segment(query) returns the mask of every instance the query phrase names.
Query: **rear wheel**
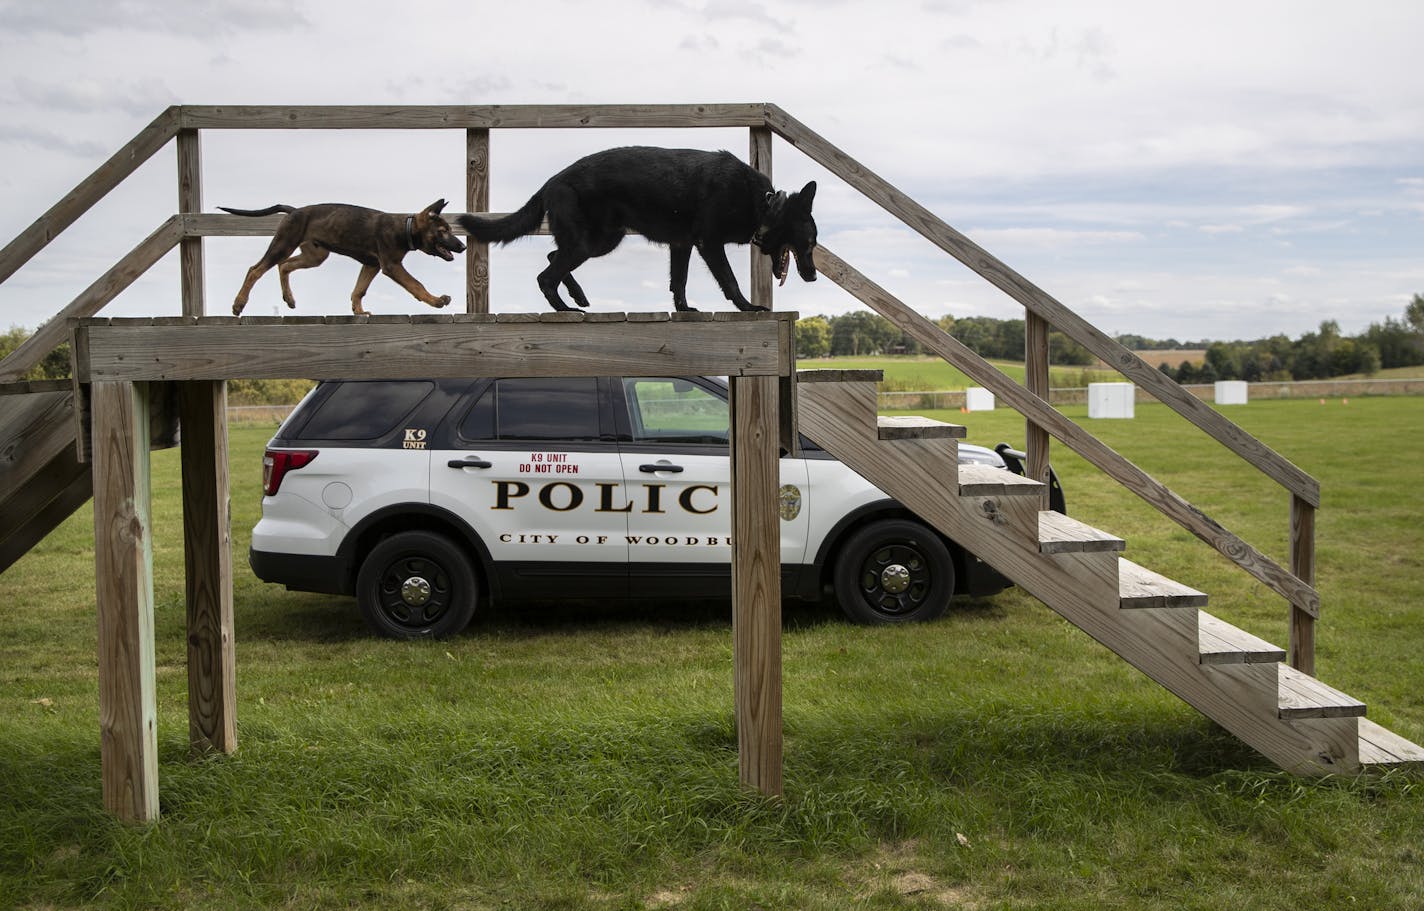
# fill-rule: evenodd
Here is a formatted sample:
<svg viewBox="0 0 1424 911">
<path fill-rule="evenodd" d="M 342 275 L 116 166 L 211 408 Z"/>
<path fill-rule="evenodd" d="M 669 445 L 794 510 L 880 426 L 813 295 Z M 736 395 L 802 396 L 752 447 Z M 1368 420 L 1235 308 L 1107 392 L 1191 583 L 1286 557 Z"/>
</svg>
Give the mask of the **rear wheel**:
<svg viewBox="0 0 1424 911">
<path fill-rule="evenodd" d="M 358 606 L 367 624 L 380 635 L 402 639 L 441 638 L 458 633 L 467 626 L 475 611 L 477 596 L 476 577 L 468 556 L 453 542 L 444 536 L 428 532 L 410 531 L 392 535 L 375 546 L 364 560 L 358 573 L 356 589 Z"/>
<path fill-rule="evenodd" d="M 928 527 L 911 520 L 887 519 L 873 522 L 859 529 L 848 538 L 840 550 L 832 581 L 837 602 L 845 614 L 857 623 L 875 624 L 927 621 L 940 617 L 947 609 L 955 587 L 955 572 L 952 557 L 944 542 Z"/>
</svg>

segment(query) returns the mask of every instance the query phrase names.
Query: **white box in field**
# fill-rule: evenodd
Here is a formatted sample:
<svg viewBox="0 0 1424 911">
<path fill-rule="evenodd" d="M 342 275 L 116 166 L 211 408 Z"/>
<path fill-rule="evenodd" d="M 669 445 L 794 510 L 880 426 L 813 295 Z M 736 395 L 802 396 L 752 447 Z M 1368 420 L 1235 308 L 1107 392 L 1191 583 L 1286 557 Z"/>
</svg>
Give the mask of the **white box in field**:
<svg viewBox="0 0 1424 911">
<path fill-rule="evenodd" d="M 1244 381 L 1217 381 L 1214 385 L 1214 400 L 1217 405 L 1244 405 L 1248 403 L 1248 383 Z"/>
<path fill-rule="evenodd" d="M 995 407 L 995 397 L 992 391 L 979 387 L 967 387 L 966 392 L 966 409 L 971 412 L 980 411 L 993 411 Z"/>
<path fill-rule="evenodd" d="M 1133 383 L 1089 383 L 1088 390 L 1089 418 L 1109 418 L 1130 419 L 1134 417 L 1135 388 Z"/>
</svg>

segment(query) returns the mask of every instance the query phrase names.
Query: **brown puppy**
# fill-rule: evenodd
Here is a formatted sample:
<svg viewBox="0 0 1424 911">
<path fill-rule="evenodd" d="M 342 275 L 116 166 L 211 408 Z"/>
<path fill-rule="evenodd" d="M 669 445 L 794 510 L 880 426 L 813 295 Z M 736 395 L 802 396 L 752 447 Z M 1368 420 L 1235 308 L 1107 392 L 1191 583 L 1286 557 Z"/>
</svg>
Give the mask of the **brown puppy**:
<svg viewBox="0 0 1424 911">
<path fill-rule="evenodd" d="M 257 217 L 286 212 L 261 260 L 249 269 L 233 305 L 233 315 L 241 315 L 254 283 L 273 266 L 278 267 L 283 299 L 290 308 L 296 307 L 287 277 L 291 271 L 318 266 L 333 252 L 355 259 L 362 265 L 351 299 L 354 314 L 366 314 L 361 302 L 377 271 L 385 273 L 419 300 L 437 309 L 451 303 L 448 294 L 436 298 L 400 264 L 407 253 L 416 250 L 450 261 L 466 248 L 439 214 L 447 202 L 442 198 L 415 215 L 392 214 L 347 204 L 320 204 L 297 208 L 278 204 L 259 211 L 218 207 L 234 215 Z M 300 254 L 291 255 L 300 246 Z"/>
</svg>

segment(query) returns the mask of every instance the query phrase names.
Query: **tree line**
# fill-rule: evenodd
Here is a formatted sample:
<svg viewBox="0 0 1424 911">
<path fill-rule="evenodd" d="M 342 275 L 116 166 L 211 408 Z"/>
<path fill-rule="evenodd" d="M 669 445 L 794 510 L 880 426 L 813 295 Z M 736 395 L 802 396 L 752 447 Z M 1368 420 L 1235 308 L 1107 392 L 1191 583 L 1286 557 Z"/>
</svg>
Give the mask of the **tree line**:
<svg viewBox="0 0 1424 911">
<path fill-rule="evenodd" d="M 1299 381 L 1355 374 L 1372 375 L 1382 369 L 1424 365 L 1424 295 L 1416 294 L 1406 307 L 1402 319 L 1387 317 L 1383 323 L 1372 323 L 1364 332 L 1351 336 L 1342 335 L 1337 321 L 1328 320 L 1321 323 L 1317 331 L 1304 334 L 1293 340 L 1284 335 L 1250 341 L 1214 342 L 1207 345 L 1204 364 L 1195 365 L 1185 361 L 1175 368 L 1165 364 L 1158 369 L 1180 383 L 1207 383 L 1219 380 L 1245 380 L 1250 382 Z"/>
<path fill-rule="evenodd" d="M 921 354 L 921 345 L 884 316 L 867 311 L 853 311 L 839 316 L 810 316 L 797 321 L 797 353 L 802 358 L 907 354 Z M 983 358 L 992 359 L 1023 360 L 1025 353 L 1025 324 L 1023 319 L 1003 320 L 986 317 L 964 317 L 943 316 L 936 324 Z M 1085 366 L 1095 362 L 1095 358 L 1085 349 L 1059 331 L 1052 331 L 1049 336 L 1050 362 L 1061 365 Z"/>
</svg>

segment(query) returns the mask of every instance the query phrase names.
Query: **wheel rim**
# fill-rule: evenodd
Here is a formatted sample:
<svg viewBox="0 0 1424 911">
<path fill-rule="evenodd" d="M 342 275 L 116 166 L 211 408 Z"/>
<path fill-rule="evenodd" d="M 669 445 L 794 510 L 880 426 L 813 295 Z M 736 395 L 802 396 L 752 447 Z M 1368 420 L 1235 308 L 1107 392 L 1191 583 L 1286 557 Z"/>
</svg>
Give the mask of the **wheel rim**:
<svg viewBox="0 0 1424 911">
<path fill-rule="evenodd" d="M 859 575 L 860 591 L 867 604 L 876 612 L 886 616 L 897 617 L 911 613 L 923 606 L 929 596 L 933 581 L 929 562 L 916 547 L 906 544 L 893 544 L 880 547 L 868 554 L 862 564 Z"/>
<path fill-rule="evenodd" d="M 423 629 L 437 622 L 449 607 L 453 593 L 449 576 L 440 564 L 426 557 L 418 556 L 406 556 L 393 561 L 387 566 L 378 583 L 377 600 L 382 614 L 396 626 L 412 629 Z"/>
</svg>

